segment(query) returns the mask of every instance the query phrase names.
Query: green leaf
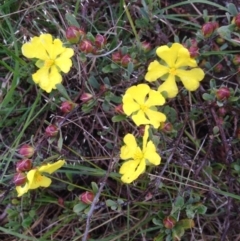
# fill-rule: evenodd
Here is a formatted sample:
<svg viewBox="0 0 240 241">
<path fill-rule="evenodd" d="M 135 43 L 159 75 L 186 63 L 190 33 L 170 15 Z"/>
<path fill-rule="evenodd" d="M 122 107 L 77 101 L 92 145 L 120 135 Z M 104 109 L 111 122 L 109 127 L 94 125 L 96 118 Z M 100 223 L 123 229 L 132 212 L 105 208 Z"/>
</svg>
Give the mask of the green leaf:
<svg viewBox="0 0 240 241">
<path fill-rule="evenodd" d="M 106 65 L 106 66 L 102 68 L 102 72 L 105 73 L 111 73 L 112 72 L 112 68 L 111 65 Z"/>
<path fill-rule="evenodd" d="M 175 201 L 174 206 L 177 207 L 182 208 L 184 205 L 184 201 L 183 197 L 179 196 L 178 196 Z"/>
<path fill-rule="evenodd" d="M 107 199 L 106 202 L 106 206 L 110 207 L 115 206 L 117 206 L 117 203 L 114 201 L 110 199 Z"/>
<path fill-rule="evenodd" d="M 219 127 L 218 126 L 214 126 L 213 131 L 214 136 L 215 135 L 219 133 Z"/>
<path fill-rule="evenodd" d="M 89 206 L 89 205 L 83 203 L 80 203 L 76 204 L 73 208 L 73 212 L 77 213 L 75 214 L 80 214 L 83 210 Z"/>
<path fill-rule="evenodd" d="M 100 85 L 97 80 L 93 75 L 91 75 L 88 80 L 88 81 L 93 88 L 98 89 L 100 88 Z"/>
<path fill-rule="evenodd" d="M 215 99 L 215 97 L 214 96 L 207 93 L 204 93 L 202 96 L 203 99 L 207 101 L 210 101 Z"/>
<path fill-rule="evenodd" d="M 56 86 L 58 90 L 66 99 L 71 101 L 71 99 L 68 94 L 64 86 L 60 83 L 56 85 Z"/>
<path fill-rule="evenodd" d="M 91 182 L 92 189 L 94 194 L 96 194 L 98 191 L 98 186 L 95 182 Z"/>
<path fill-rule="evenodd" d="M 238 13 L 238 11 L 235 5 L 231 3 L 229 3 L 227 7 L 229 12 L 230 13 L 234 16 L 236 16 Z"/>
<path fill-rule="evenodd" d="M 179 227 L 183 228 L 184 230 L 189 229 L 194 227 L 194 225 L 195 225 L 193 220 L 191 219 L 183 219 L 179 221 L 178 221 L 176 226 Z"/>
<path fill-rule="evenodd" d="M 129 62 L 127 68 L 127 69 L 128 74 L 129 78 L 132 73 L 134 69 L 134 64 L 131 62 Z"/>
<path fill-rule="evenodd" d="M 65 17 L 67 21 L 70 26 L 75 26 L 80 28 L 80 26 L 77 21 L 75 16 L 73 14 L 67 13 L 66 12 Z"/>
<path fill-rule="evenodd" d="M 112 117 L 112 122 L 119 122 L 127 119 L 127 116 L 123 114 L 121 115 L 116 115 Z"/>
</svg>

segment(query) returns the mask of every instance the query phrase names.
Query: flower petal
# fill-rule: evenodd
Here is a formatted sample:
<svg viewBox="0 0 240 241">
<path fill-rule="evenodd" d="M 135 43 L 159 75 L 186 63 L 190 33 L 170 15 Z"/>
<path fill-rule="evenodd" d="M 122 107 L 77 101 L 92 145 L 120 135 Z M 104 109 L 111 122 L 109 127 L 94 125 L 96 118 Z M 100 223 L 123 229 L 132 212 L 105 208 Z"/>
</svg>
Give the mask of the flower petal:
<svg viewBox="0 0 240 241">
<path fill-rule="evenodd" d="M 31 39 L 31 41 L 24 44 L 23 44 L 22 48 L 22 52 L 25 57 L 30 58 L 37 58 L 43 60 L 44 60 L 48 58 L 48 55 L 45 48 L 44 47 L 41 42 L 40 37 L 35 37 Z"/>
<path fill-rule="evenodd" d="M 159 78 L 163 76 L 164 75 L 169 72 L 169 67 L 167 67 L 163 65 L 162 65 L 157 61 L 156 60 L 154 61 L 149 64 L 148 71 L 145 76 L 145 80 L 150 82 L 155 81 Z"/>
<path fill-rule="evenodd" d="M 152 141 L 149 141 L 147 144 L 146 149 L 144 154 L 144 158 L 150 163 L 155 165 L 159 165 L 161 160 L 161 158 L 157 152 L 156 153 L 156 148 Z"/>
<path fill-rule="evenodd" d="M 125 183 L 130 183 L 137 179 L 145 170 L 146 169 L 146 165 L 144 160 L 140 160 L 140 163 L 139 160 L 132 160 L 124 163 L 121 167 L 119 173 L 124 175 L 121 178 L 121 180 Z"/>
<path fill-rule="evenodd" d="M 196 67 L 197 65 L 197 64 L 196 60 L 190 57 L 190 54 L 187 48 L 183 47 L 179 49 L 178 53 L 178 57 L 174 66 L 177 70 L 178 68 L 187 66 L 192 67 Z"/>
<path fill-rule="evenodd" d="M 170 74 L 168 78 L 166 79 L 164 83 L 163 83 L 159 86 L 158 90 L 160 93 L 164 91 L 166 91 L 168 95 L 168 98 L 172 98 L 176 96 L 178 93 L 178 88 L 175 81 L 175 76 Z"/>
<path fill-rule="evenodd" d="M 38 171 L 36 170 L 38 169 L 33 169 L 31 170 L 27 173 L 27 177 L 29 186 L 29 189 L 35 189 L 39 187 L 40 186 L 38 180 L 39 175 L 40 175 Z"/>
<path fill-rule="evenodd" d="M 138 84 L 140 85 L 130 87 L 126 92 L 126 94 L 127 94 L 131 95 L 134 100 L 139 104 L 141 105 L 144 104 L 145 100 L 146 97 L 150 90 L 150 87 L 146 84 Z"/>
<path fill-rule="evenodd" d="M 45 172 L 51 174 L 62 167 L 65 163 L 65 160 L 58 160 L 58 161 L 51 164 L 50 163 L 43 165 L 40 167 L 38 169 L 39 172 Z"/>
<path fill-rule="evenodd" d="M 18 194 L 18 197 L 20 197 L 24 194 L 28 192 L 29 188 L 29 186 L 27 182 L 23 187 L 21 186 L 16 186 L 16 190 Z"/>
<path fill-rule="evenodd" d="M 154 128 L 158 128 L 160 126 L 161 122 L 165 122 L 166 121 L 166 117 L 163 113 L 149 109 L 144 113 L 147 115 L 147 116 L 149 120 L 149 122 L 152 126 L 153 125 Z"/>
<path fill-rule="evenodd" d="M 194 91 L 198 88 L 200 84 L 199 82 L 203 79 L 205 74 L 204 73 L 202 69 L 198 68 L 193 68 L 195 69 L 187 70 L 182 70 L 178 69 L 177 71 L 177 75 L 181 80 L 185 88 L 190 91 Z"/>
<path fill-rule="evenodd" d="M 130 95 L 126 93 L 123 97 L 122 101 L 123 103 L 123 109 L 124 113 L 128 116 L 132 114 L 134 112 L 140 109 L 140 105 L 134 101 L 133 97 Z"/>
<path fill-rule="evenodd" d="M 147 119 L 143 111 L 141 110 L 139 110 L 137 114 L 133 115 L 132 114 L 132 119 L 137 126 L 149 124 L 151 124 L 150 120 Z"/>
<path fill-rule="evenodd" d="M 133 158 L 138 146 L 137 145 L 135 137 L 131 134 L 127 134 L 127 136 L 126 134 L 123 140 L 125 144 L 121 149 L 120 154 L 120 158 L 124 160 L 131 158 Z"/>
<path fill-rule="evenodd" d="M 65 73 L 68 73 L 69 72 L 72 65 L 72 62 L 70 58 L 74 53 L 72 49 L 69 48 L 67 49 L 62 53 L 60 57 L 55 60 L 55 64 L 59 69 L 60 70 Z"/>
<path fill-rule="evenodd" d="M 161 106 L 165 103 L 165 99 L 159 91 L 151 90 L 150 90 L 148 99 L 147 100 L 145 103 L 145 105 L 149 107 L 154 106 Z"/>
<path fill-rule="evenodd" d="M 183 46 L 182 45 L 178 43 L 174 43 L 170 48 L 166 45 L 162 46 L 158 48 L 157 48 L 156 52 L 159 57 L 160 58 L 166 63 L 169 68 L 173 68 L 176 61 L 178 57 L 178 53 L 179 49 L 183 48 Z"/>
</svg>

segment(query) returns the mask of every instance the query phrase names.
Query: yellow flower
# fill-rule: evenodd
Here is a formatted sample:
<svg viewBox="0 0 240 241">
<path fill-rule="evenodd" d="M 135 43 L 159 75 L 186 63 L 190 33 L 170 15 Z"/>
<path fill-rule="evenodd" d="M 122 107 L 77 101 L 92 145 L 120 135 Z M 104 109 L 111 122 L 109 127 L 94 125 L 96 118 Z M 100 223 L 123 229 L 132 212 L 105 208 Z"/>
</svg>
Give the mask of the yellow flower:
<svg viewBox="0 0 240 241">
<path fill-rule="evenodd" d="M 121 166 L 119 173 L 123 175 L 120 179 L 125 183 L 130 183 L 132 182 L 139 177 L 139 175 L 143 173 L 145 170 L 147 165 L 153 164 L 154 165 L 159 165 L 161 160 L 161 158 L 156 151 L 156 148 L 152 141 L 147 141 L 149 136 L 149 127 L 148 124 L 145 128 L 145 132 L 144 132 L 142 149 L 138 146 L 135 138 L 132 134 L 128 134 L 124 137 L 124 141 L 125 145 L 121 148 L 120 158 L 124 160 L 128 160 Z"/>
<path fill-rule="evenodd" d="M 158 128 L 160 125 L 160 123 L 165 121 L 166 120 L 166 116 L 162 113 L 155 110 L 155 106 L 159 106 L 164 105 L 165 101 L 164 97 L 160 94 L 160 92 L 150 89 L 150 87 L 146 84 L 138 84 L 140 85 L 130 87 L 126 92 L 124 96 L 123 97 L 123 109 L 125 114 L 129 116 L 132 115 L 133 120 L 137 126 L 141 125 L 150 124 L 154 126 L 154 128 Z"/>
<path fill-rule="evenodd" d="M 59 38 L 54 40 L 50 34 L 42 34 L 38 37 L 33 37 L 30 42 L 26 43 L 22 47 L 22 52 L 25 57 L 30 58 L 37 58 L 36 66 L 40 69 L 32 75 L 33 81 L 37 84 L 39 84 L 40 88 L 44 90 L 49 93 L 54 89 L 56 89 L 56 84 L 62 83 L 62 77 L 60 73 L 61 71 L 65 73 L 69 72 L 72 65 L 71 57 L 72 57 L 74 53 L 73 49 L 63 47 L 63 44 Z"/>
<path fill-rule="evenodd" d="M 199 82 L 204 78 L 204 74 L 203 70 L 199 68 L 195 68 L 188 70 L 187 67 L 197 67 L 197 62 L 191 58 L 188 50 L 182 45 L 178 43 L 174 43 L 170 48 L 167 45 L 157 48 L 156 52 L 159 58 L 160 58 L 166 63 L 161 64 L 156 60 L 150 63 L 147 74 L 145 75 L 145 79 L 150 82 L 155 81 L 165 75 L 168 75 L 164 83 L 158 87 L 158 91 L 162 92 L 165 91 L 168 93 L 168 97 L 172 98 L 176 96 L 178 92 L 178 90 L 175 80 L 175 76 L 179 77 L 183 84 L 186 89 L 190 91 L 194 91 L 200 86 Z"/>
<path fill-rule="evenodd" d="M 26 193 L 31 189 L 35 189 L 39 187 L 49 187 L 52 181 L 51 180 L 51 179 L 41 174 L 43 173 L 47 173 L 51 174 L 63 166 L 65 162 L 65 160 L 60 160 L 56 162 L 51 164 L 48 163 L 48 164 L 41 166 L 31 170 L 27 173 L 27 180 L 26 184 L 22 187 L 23 186 L 16 186 L 16 190 L 18 194 L 18 198 L 19 197 Z"/>
</svg>

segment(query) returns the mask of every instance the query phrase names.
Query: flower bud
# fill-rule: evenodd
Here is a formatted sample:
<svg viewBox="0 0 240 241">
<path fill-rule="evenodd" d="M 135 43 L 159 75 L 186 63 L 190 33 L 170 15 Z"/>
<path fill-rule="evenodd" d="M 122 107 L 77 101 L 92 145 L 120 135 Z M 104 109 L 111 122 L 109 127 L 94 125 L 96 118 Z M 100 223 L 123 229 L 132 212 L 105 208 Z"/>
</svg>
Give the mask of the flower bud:
<svg viewBox="0 0 240 241">
<path fill-rule="evenodd" d="M 107 41 L 106 37 L 102 35 L 98 34 L 97 34 L 95 38 L 95 44 L 97 48 L 101 49 L 106 45 Z"/>
<path fill-rule="evenodd" d="M 114 111 L 119 114 L 124 114 L 123 107 L 123 106 L 124 105 L 120 104 L 116 106 L 115 105 Z"/>
<path fill-rule="evenodd" d="M 79 44 L 79 48 L 82 52 L 87 53 L 92 53 L 94 52 L 94 48 L 91 42 L 92 41 L 87 40 L 84 40 Z"/>
<path fill-rule="evenodd" d="M 228 88 L 224 86 L 222 87 L 216 91 L 216 98 L 219 100 L 224 100 L 229 98 L 230 96 L 230 92 L 229 88 Z"/>
<path fill-rule="evenodd" d="M 73 44 L 77 43 L 85 37 L 86 33 L 81 29 L 75 26 L 71 26 L 67 28 L 66 33 L 66 38 L 69 42 Z"/>
<path fill-rule="evenodd" d="M 16 164 L 16 171 L 19 172 L 23 172 L 31 170 L 32 166 L 32 161 L 29 159 L 23 159 L 25 160 L 18 161 Z"/>
<path fill-rule="evenodd" d="M 227 111 L 226 107 L 223 106 L 219 108 L 218 111 L 217 111 L 219 116 L 223 117 L 227 114 L 228 110 Z"/>
<path fill-rule="evenodd" d="M 232 23 L 235 24 L 238 29 L 240 29 L 240 13 L 238 13 L 236 17 L 233 18 Z"/>
<path fill-rule="evenodd" d="M 165 123 L 161 123 L 160 129 L 165 133 L 171 133 L 173 131 L 173 127 L 171 123 L 169 122 L 163 122 Z"/>
<path fill-rule="evenodd" d="M 21 156 L 28 158 L 32 157 L 34 153 L 34 151 L 35 151 L 33 147 L 27 144 L 25 144 L 21 146 L 18 152 Z"/>
<path fill-rule="evenodd" d="M 84 93 L 80 96 L 80 100 L 85 102 L 93 98 L 93 97 L 94 96 L 89 93 Z"/>
<path fill-rule="evenodd" d="M 16 186 L 24 185 L 26 182 L 27 178 L 25 174 L 23 173 L 16 173 L 15 175 L 14 173 L 13 182 Z"/>
<path fill-rule="evenodd" d="M 223 65 L 219 63 L 218 65 L 217 63 L 216 67 L 215 65 L 213 69 L 215 73 L 219 73 L 222 72 L 223 68 Z"/>
<path fill-rule="evenodd" d="M 225 44 L 225 39 L 219 36 L 219 37 L 216 38 L 216 42 L 217 44 L 222 45 L 224 42 Z"/>
<path fill-rule="evenodd" d="M 53 137 L 57 135 L 58 133 L 58 127 L 55 125 L 49 125 L 45 130 L 45 134 L 49 137 Z"/>
<path fill-rule="evenodd" d="M 150 51 L 152 48 L 150 43 L 146 41 L 145 41 L 141 43 L 142 47 L 142 48 L 145 53 Z"/>
<path fill-rule="evenodd" d="M 202 27 L 202 30 L 203 36 L 207 38 L 211 36 L 215 30 L 216 29 L 218 28 L 218 23 L 214 22 L 209 22 L 205 23 Z"/>
<path fill-rule="evenodd" d="M 63 103 L 62 101 L 60 108 L 63 113 L 68 113 L 72 111 L 74 107 L 75 106 L 73 102 L 69 101 L 64 101 Z"/>
<path fill-rule="evenodd" d="M 132 62 L 132 60 L 129 54 L 125 54 L 122 58 L 121 60 L 121 64 L 123 67 L 127 67 L 130 62 Z"/>
<path fill-rule="evenodd" d="M 235 55 L 232 61 L 234 65 L 239 65 L 240 63 L 240 55 L 238 54 L 236 55 Z"/>
<path fill-rule="evenodd" d="M 195 58 L 199 56 L 199 50 L 198 52 L 199 48 L 196 46 L 191 46 L 190 48 L 189 46 L 189 50 L 188 48 L 190 55 L 191 58 Z"/>
<path fill-rule="evenodd" d="M 163 219 L 163 223 L 164 227 L 168 229 L 172 229 L 175 225 L 176 223 L 176 219 L 171 216 L 168 216 Z"/>
<path fill-rule="evenodd" d="M 90 204 L 92 203 L 95 196 L 94 193 L 87 191 L 85 192 L 79 196 L 79 200 L 85 204 Z"/>
<path fill-rule="evenodd" d="M 116 52 L 112 54 L 112 61 L 116 63 L 120 63 L 122 58 L 122 53 L 120 52 Z"/>
</svg>

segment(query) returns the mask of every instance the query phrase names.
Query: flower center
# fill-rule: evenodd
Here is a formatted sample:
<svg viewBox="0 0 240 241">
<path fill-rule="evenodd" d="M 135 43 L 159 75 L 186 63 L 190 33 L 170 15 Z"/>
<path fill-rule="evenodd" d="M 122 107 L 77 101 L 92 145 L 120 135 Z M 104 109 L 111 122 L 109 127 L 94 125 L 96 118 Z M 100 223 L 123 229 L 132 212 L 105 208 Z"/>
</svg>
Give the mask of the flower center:
<svg viewBox="0 0 240 241">
<path fill-rule="evenodd" d="M 169 70 L 169 74 L 174 75 L 176 75 L 176 68 L 170 68 Z"/>
<path fill-rule="evenodd" d="M 137 150 L 134 154 L 134 160 L 142 159 L 143 157 L 143 152 L 141 150 Z"/>
<path fill-rule="evenodd" d="M 46 60 L 45 59 L 44 66 L 45 67 L 49 68 L 54 64 L 54 60 L 50 59 Z"/>
<path fill-rule="evenodd" d="M 34 182 L 37 183 L 41 183 L 42 179 L 42 175 L 38 172 L 37 171 L 34 178 Z"/>
<path fill-rule="evenodd" d="M 143 104 L 141 106 L 140 104 L 140 109 L 144 112 L 146 112 L 148 108 L 149 107 Z"/>
</svg>

